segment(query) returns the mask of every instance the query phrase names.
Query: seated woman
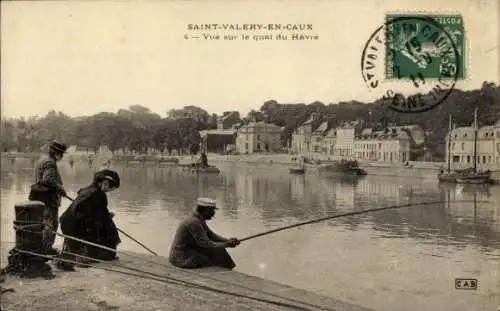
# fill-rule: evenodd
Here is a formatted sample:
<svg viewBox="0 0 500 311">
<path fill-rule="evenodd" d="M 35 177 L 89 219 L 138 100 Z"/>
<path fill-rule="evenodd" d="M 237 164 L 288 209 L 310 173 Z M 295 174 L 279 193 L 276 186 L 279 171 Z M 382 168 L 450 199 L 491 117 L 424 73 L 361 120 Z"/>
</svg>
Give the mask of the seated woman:
<svg viewBox="0 0 500 311">
<path fill-rule="evenodd" d="M 60 217 L 61 229 L 64 234 L 73 237 L 107 247 L 115 250 L 120 241 L 117 229 L 112 219 L 114 215 L 108 211 L 106 193 L 120 187 L 120 180 L 119 175 L 114 171 L 105 169 L 96 173 L 92 184 L 78 191 L 78 196 Z M 66 238 L 63 243 L 63 248 L 59 258 L 72 260 L 84 263 L 88 263 L 88 261 L 67 253 L 68 252 L 101 260 L 111 260 L 116 259 L 116 252 L 114 252 Z M 56 261 L 56 266 L 64 270 L 73 270 L 74 265 L 66 262 Z"/>
</svg>

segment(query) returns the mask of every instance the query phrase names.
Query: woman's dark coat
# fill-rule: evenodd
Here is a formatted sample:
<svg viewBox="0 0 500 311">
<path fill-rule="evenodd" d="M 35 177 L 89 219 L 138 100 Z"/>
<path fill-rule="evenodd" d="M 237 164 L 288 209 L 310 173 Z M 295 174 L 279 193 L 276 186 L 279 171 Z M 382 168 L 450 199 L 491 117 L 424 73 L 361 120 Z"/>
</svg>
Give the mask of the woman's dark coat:
<svg viewBox="0 0 500 311">
<path fill-rule="evenodd" d="M 80 190 L 77 197 L 68 208 L 60 217 L 61 229 L 64 234 L 68 235 L 94 243 L 115 249 L 120 242 L 118 232 L 109 212 L 107 205 L 108 204 L 106 193 L 101 190 L 97 185 L 94 184 Z M 105 260 L 114 258 L 116 253 L 88 245 L 84 246 L 86 256 Z M 75 246 L 81 243 L 69 243 Z M 81 249 L 83 245 L 78 245 L 77 248 Z"/>
</svg>

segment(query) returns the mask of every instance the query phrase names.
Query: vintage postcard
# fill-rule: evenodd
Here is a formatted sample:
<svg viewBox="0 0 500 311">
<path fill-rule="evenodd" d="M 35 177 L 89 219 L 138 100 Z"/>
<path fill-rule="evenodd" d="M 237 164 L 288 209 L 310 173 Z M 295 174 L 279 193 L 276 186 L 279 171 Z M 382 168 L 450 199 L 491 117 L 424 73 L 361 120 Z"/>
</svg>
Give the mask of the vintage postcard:
<svg viewBox="0 0 500 311">
<path fill-rule="evenodd" d="M 500 2 L 495 0 L 466 0 L 196 1 L 94 1 L 1 1 L 1 124 L 0 295 L 1 310 L 135 310 L 203 310 L 500 311 Z"/>
</svg>

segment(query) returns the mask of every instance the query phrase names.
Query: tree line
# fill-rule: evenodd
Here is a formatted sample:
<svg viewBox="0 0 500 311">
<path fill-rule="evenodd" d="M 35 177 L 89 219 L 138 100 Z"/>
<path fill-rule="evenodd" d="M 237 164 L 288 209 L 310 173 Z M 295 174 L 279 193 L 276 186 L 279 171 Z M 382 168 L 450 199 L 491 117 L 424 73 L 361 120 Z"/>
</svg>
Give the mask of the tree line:
<svg viewBox="0 0 500 311">
<path fill-rule="evenodd" d="M 51 111 L 43 117 L 1 119 L 1 133 L 2 151 L 15 150 L 22 152 L 38 152 L 48 141 L 55 139 L 94 151 L 105 145 L 112 151 L 125 150 L 143 153 L 152 148 L 161 152 L 195 153 L 199 151 L 200 136 L 198 131 L 216 128 L 218 116 L 195 106 L 187 106 L 181 109 L 172 109 L 163 117 L 140 105 L 135 105 L 125 109 L 121 109 L 115 113 L 103 112 L 88 116 L 72 118 L 61 112 Z M 382 129 L 390 125 L 418 124 L 426 131 L 426 149 L 430 151 L 434 158 L 444 158 L 444 142 L 448 127 L 448 116 L 452 114 L 453 122 L 458 126 L 471 125 L 474 109 L 478 107 L 478 120 L 480 125 L 492 125 L 500 118 L 500 86 L 485 81 L 480 88 L 469 91 L 455 89 L 443 103 L 428 112 L 408 114 L 399 113 L 389 109 L 387 101 L 383 99 L 368 103 L 353 101 L 326 104 L 318 101 L 311 103 L 281 104 L 274 100 L 265 101 L 259 109 L 251 111 L 241 119 L 244 123 L 253 120 L 270 122 L 284 128 L 281 139 L 284 146 L 289 144 L 294 129 L 306 120 L 313 111 L 326 120 L 330 120 L 334 126 L 346 121 L 361 120 L 368 126 Z"/>
</svg>

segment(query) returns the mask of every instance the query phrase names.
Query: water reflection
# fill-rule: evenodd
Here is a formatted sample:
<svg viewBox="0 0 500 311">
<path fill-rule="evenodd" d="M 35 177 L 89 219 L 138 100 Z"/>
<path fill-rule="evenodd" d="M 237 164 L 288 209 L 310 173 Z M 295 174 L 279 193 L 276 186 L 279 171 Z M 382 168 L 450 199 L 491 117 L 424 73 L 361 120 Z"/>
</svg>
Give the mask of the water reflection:
<svg viewBox="0 0 500 311">
<path fill-rule="evenodd" d="M 427 286 L 440 301 L 445 301 L 450 294 L 446 286 L 430 284 L 419 267 L 447 266 L 447 273 L 468 273 L 458 262 L 474 262 L 481 273 L 482 280 L 497 279 L 486 272 L 500 262 L 500 205 L 493 199 L 500 197 L 500 187 L 447 185 L 416 179 L 368 176 L 358 179 L 325 178 L 317 174 L 291 175 L 285 167 L 221 165 L 221 175 L 195 174 L 178 168 L 153 166 L 135 167 L 111 166 L 121 175 L 122 187 L 109 195 L 110 209 L 114 211 L 119 226 L 163 255 L 167 255 L 170 242 L 177 224 L 192 211 L 197 196 L 208 196 L 216 198 L 221 209 L 210 225 L 225 234 L 242 237 L 285 225 L 327 216 L 385 206 L 415 202 L 438 201 L 442 203 L 425 206 L 415 206 L 340 218 L 268 236 L 260 240 L 244 243 L 233 251 L 242 271 L 340 298 L 353 297 L 354 302 L 390 311 L 389 300 L 401 295 L 399 289 L 404 288 L 407 301 L 420 301 L 422 309 L 442 310 L 416 292 Z M 4 225 L 12 222 L 14 203 L 25 200 L 32 177 L 31 163 L 19 161 L 2 165 L 1 197 L 2 239 L 13 240 L 12 227 Z M 77 190 L 87 185 L 92 179 L 93 171 L 77 162 L 73 167 L 62 164 L 61 170 L 68 192 L 74 196 Z M 388 283 L 387 274 L 396 268 L 386 265 L 396 261 L 406 261 L 413 269 L 400 270 L 401 279 L 391 274 L 389 285 L 392 289 L 376 290 L 358 282 L 352 275 L 360 275 L 377 283 Z M 122 247 L 135 251 L 143 251 L 138 247 L 124 240 Z M 453 200 L 474 200 L 479 201 L 493 201 L 488 203 L 455 203 Z M 450 306 L 461 299 L 454 296 L 447 302 Z M 267 271 L 260 268 L 260 263 L 266 263 Z"/>
</svg>

